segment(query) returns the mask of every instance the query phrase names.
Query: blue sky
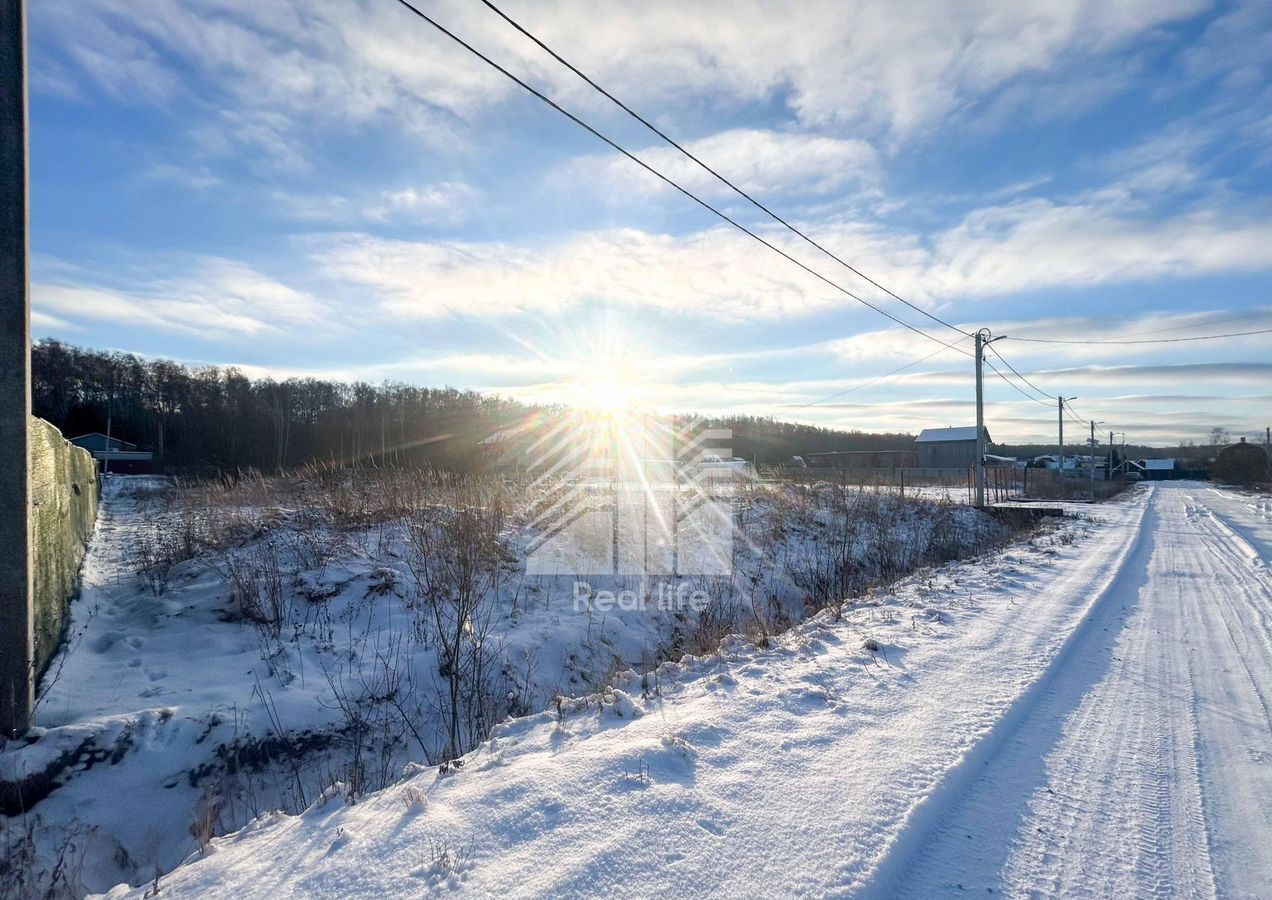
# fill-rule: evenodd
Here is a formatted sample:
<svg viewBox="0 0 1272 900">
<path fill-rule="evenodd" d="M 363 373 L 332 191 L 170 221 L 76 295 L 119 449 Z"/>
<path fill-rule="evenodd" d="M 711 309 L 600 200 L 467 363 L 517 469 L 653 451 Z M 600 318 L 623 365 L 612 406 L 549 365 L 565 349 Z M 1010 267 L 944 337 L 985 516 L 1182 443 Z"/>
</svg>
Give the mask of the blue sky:
<svg viewBox="0 0 1272 900">
<path fill-rule="evenodd" d="M 455 47 L 392 1 L 47 0 L 30 5 L 33 327 L 36 335 L 186 361 L 236 365 L 253 375 L 389 379 L 495 391 L 529 401 L 577 401 L 601 393 L 664 409 L 741 412 L 872 431 L 963 424 L 973 419 L 971 360 L 947 350 L 886 381 L 812 404 L 941 349 L 858 304 L 712 217 Z M 1272 422 L 1272 334 L 1208 343 L 1117 346 L 1024 344 L 1010 335 L 1111 340 L 1143 334 L 1163 338 L 1272 327 L 1272 15 L 1267 1 L 1207 3 L 1183 0 L 1029 3 L 516 2 L 505 11 L 716 168 L 890 290 L 958 325 L 1009 334 L 996 348 L 1042 390 L 1077 396 L 1076 410 L 1145 444 L 1204 439 L 1215 424 L 1254 437 Z M 659 168 L 846 288 L 945 340 L 960 337 L 904 307 L 775 226 L 586 87 L 476 0 L 419 1 L 422 8 Z M 996 440 L 1047 440 L 1054 435 L 1055 411 L 989 376 L 987 420 Z"/>
</svg>

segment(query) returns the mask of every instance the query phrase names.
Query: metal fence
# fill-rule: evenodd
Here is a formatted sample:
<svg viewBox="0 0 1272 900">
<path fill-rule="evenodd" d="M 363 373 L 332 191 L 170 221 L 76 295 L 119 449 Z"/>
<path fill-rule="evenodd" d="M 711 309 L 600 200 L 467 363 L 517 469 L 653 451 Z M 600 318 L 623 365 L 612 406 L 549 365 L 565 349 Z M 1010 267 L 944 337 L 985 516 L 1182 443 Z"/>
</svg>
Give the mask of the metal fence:
<svg viewBox="0 0 1272 900">
<path fill-rule="evenodd" d="M 768 479 L 807 484 L 826 482 L 931 499 L 938 499 L 971 504 L 975 498 L 975 473 L 973 468 L 933 468 L 911 467 L 877 468 L 787 467 L 775 467 L 763 470 L 762 475 Z M 1035 470 L 995 466 L 986 468 L 986 501 L 992 503 L 1029 496 L 1030 482 L 1047 473 L 1043 470 Z"/>
<path fill-rule="evenodd" d="M 887 468 L 840 468 L 811 467 L 774 467 L 760 472 L 765 479 L 808 484 L 823 482 L 896 493 L 900 495 L 972 504 L 975 497 L 975 474 L 973 468 L 929 468 L 909 467 Z M 1124 488 L 1128 483 L 1121 479 L 1107 480 L 1102 470 L 1090 471 L 1066 470 L 1063 475 L 1049 469 L 990 466 L 986 468 L 986 502 L 991 504 L 1015 500 L 1063 500 L 1078 501 L 1100 499 L 1111 496 Z"/>
</svg>

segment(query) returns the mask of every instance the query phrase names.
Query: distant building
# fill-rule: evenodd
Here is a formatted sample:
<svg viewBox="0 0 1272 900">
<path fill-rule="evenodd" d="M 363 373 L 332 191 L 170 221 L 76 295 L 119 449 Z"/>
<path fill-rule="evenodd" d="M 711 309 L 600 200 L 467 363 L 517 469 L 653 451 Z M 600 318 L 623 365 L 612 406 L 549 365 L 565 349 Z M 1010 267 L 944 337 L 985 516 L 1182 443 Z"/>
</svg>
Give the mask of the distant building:
<svg viewBox="0 0 1272 900">
<path fill-rule="evenodd" d="M 1269 469 L 1269 455 L 1263 447 L 1255 443 L 1248 443 L 1244 437 L 1237 443 L 1220 449 L 1212 470 L 1214 477 L 1226 482 L 1238 484 L 1250 484 L 1272 479 Z"/>
<path fill-rule="evenodd" d="M 976 426 L 924 429 L 915 441 L 918 454 L 918 467 L 923 468 L 968 468 L 976 465 L 976 454 L 977 432 Z M 986 449 L 990 446 L 991 440 L 987 429 L 983 429 L 983 436 Z"/>
<path fill-rule="evenodd" d="M 139 450 L 137 444 L 97 432 L 93 432 L 69 439 L 70 443 L 87 450 L 98 463 L 99 469 L 121 474 L 147 474 L 153 472 L 153 452 Z"/>
<path fill-rule="evenodd" d="M 1149 480 L 1167 480 L 1176 477 L 1176 460 L 1172 458 L 1165 458 L 1161 459 L 1141 459 L 1136 462 L 1142 473 L 1142 477 Z"/>
</svg>

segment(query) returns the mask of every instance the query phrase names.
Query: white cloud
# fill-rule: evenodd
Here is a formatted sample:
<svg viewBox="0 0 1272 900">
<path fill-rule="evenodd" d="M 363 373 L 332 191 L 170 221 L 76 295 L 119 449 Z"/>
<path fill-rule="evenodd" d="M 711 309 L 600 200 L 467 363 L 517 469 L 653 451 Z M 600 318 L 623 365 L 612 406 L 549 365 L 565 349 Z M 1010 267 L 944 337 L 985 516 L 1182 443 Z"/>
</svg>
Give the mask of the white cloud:
<svg viewBox="0 0 1272 900">
<path fill-rule="evenodd" d="M 429 223 L 446 222 L 452 223 L 463 220 L 480 198 L 480 192 L 471 186 L 462 182 L 448 181 L 430 185 L 410 186 L 383 192 L 378 202 L 368 210 L 368 217 L 382 221 L 399 220 L 420 221 Z"/>
<path fill-rule="evenodd" d="M 1221 272 L 1256 271 L 1272 268 L 1272 224 L 1263 219 L 1228 216 L 1205 210 L 1164 217 L 1139 216 L 1115 198 L 1111 203 L 1098 200 L 1061 204 L 1037 198 L 971 212 L 958 226 L 938 236 L 924 282 L 940 296 L 983 296 L 1053 287 L 1067 287 L 1185 277 Z"/>
<path fill-rule="evenodd" d="M 819 0 L 790 4 L 771 2 L 648 3 L 597 8 L 583 0 L 555 0 L 526 7 L 512 6 L 511 13 L 599 81 L 650 113 L 671 105 L 696 118 L 699 105 L 766 103 L 780 97 L 804 126 L 852 127 L 855 135 L 903 139 L 973 105 L 1017 77 L 1061 69 L 1083 72 L 1092 61 L 1202 9 L 1202 0 L 1057 0 L 1043 5 L 994 0 L 963 3 Z M 136 102 L 198 104 L 205 113 L 204 140 L 263 147 L 282 165 L 299 165 L 307 149 L 299 133 L 315 123 L 347 130 L 391 122 L 439 145 L 453 144 L 457 125 L 486 114 L 518 89 L 393 3 L 320 0 L 244 4 L 225 0 L 100 0 L 93 4 L 51 0 L 33 7 L 33 30 L 61 68 L 73 67 L 111 96 Z M 570 103 L 591 111 L 605 106 L 586 86 L 478 4 L 447 0 L 430 5 L 428 11 L 481 48 Z"/>
<path fill-rule="evenodd" d="M 62 332 L 83 330 L 78 326 L 66 320 L 39 310 L 32 310 L 30 317 L 30 325 L 34 332 L 46 331 L 64 333 Z"/>
<path fill-rule="evenodd" d="M 879 178 L 879 158 L 869 143 L 810 134 L 784 133 L 752 129 L 731 129 L 685 144 L 686 149 L 748 193 L 760 193 L 760 200 L 778 193 L 795 197 L 835 193 L 851 187 L 861 188 L 872 184 Z M 580 179 L 598 182 L 608 192 L 668 192 L 673 189 L 616 153 L 579 158 L 565 165 L 556 180 L 575 183 Z M 727 186 L 670 146 L 657 146 L 634 151 L 639 158 L 677 183 L 696 193 L 733 195 Z"/>
<path fill-rule="evenodd" d="M 32 303 L 35 316 L 77 324 L 87 321 L 104 321 L 196 335 L 234 335 L 255 336 L 282 333 L 315 320 L 322 307 L 312 296 L 294 289 L 241 264 L 220 258 L 201 258 L 189 262 L 189 273 L 181 276 L 157 276 L 141 283 L 139 288 L 126 290 L 107 285 L 84 283 L 90 280 L 81 271 L 76 282 L 64 277 L 56 281 L 35 281 L 32 286 Z"/>
<path fill-rule="evenodd" d="M 1194 363 L 1139 365 L 1093 365 L 1024 371 L 1026 375 L 1035 376 L 1045 385 L 1053 380 L 1066 385 L 1066 390 L 1080 389 L 1082 385 L 1102 386 L 1113 385 L 1122 386 L 1135 385 L 1151 388 L 1166 384 L 1178 384 L 1181 378 L 1193 386 L 1223 384 L 1266 386 L 1272 379 L 1272 363 L 1234 362 Z M 917 384 L 969 384 L 973 378 L 970 365 L 966 371 L 956 370 L 933 371 L 910 376 L 908 380 Z M 992 378 L 987 384 L 995 385 Z"/>
<path fill-rule="evenodd" d="M 375 291 L 386 311 L 406 317 L 425 318 L 459 314 L 496 317 L 530 311 L 550 313 L 591 302 L 642 306 L 726 319 L 766 319 L 857 306 L 851 299 L 736 231 L 719 228 L 678 236 L 627 229 L 594 232 L 546 246 L 492 242 L 408 242 L 352 234 L 312 243 L 317 263 L 325 276 Z M 867 274 L 919 305 L 957 304 L 968 316 L 967 300 L 1037 290 L 1193 277 L 1224 272 L 1266 271 L 1272 267 L 1272 222 L 1206 210 L 1188 211 L 1172 216 L 1151 216 L 1117 190 L 1062 203 L 1032 198 L 977 210 L 927 243 L 917 235 L 839 224 L 810 229 L 815 237 L 846 259 L 861 262 Z M 772 229 L 768 238 L 834 281 L 919 324 L 925 322 L 839 267 Z"/>
<path fill-rule="evenodd" d="M 275 190 L 270 195 L 271 203 L 287 216 L 305 222 L 349 226 L 371 223 L 422 226 L 453 226 L 466 221 L 481 201 L 482 193 L 467 183 L 456 181 L 445 181 L 431 184 L 406 185 L 390 189 L 359 194 L 316 193 Z"/>
<path fill-rule="evenodd" d="M 630 229 L 591 233 L 553 246 L 533 247 L 491 242 L 411 242 L 354 235 L 317 242 L 315 256 L 325 276 L 375 290 L 386 313 L 409 318 L 431 318 L 450 315 L 498 317 L 524 312 L 551 313 L 590 302 L 658 308 L 726 318 L 744 318 L 803 313 L 827 306 L 829 287 L 817 292 L 813 278 L 775 257 L 776 264 L 770 263 L 767 251 L 743 235 L 719 229 L 683 236 L 652 234 Z"/>
</svg>

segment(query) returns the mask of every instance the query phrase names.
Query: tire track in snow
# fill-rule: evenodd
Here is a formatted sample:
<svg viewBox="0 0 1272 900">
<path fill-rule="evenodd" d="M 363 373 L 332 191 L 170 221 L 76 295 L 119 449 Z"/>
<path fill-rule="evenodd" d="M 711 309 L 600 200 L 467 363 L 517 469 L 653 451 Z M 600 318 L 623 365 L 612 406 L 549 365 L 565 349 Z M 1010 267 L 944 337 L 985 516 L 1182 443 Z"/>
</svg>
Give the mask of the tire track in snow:
<svg viewBox="0 0 1272 900">
<path fill-rule="evenodd" d="M 1197 570 L 1210 573 L 1219 589 L 1197 597 L 1190 639 L 1194 643 L 1190 671 L 1197 715 L 1203 726 L 1196 745 L 1205 791 L 1207 828 L 1212 833 L 1217 883 L 1221 897 L 1266 897 L 1272 882 L 1272 861 L 1267 850 L 1272 829 L 1272 721 L 1266 685 L 1272 670 L 1272 648 L 1266 629 L 1267 611 L 1272 604 L 1272 584 L 1264 563 L 1270 548 L 1258 545 L 1255 530 L 1236 526 L 1221 509 L 1235 498 L 1213 490 L 1214 498 L 1198 521 L 1199 538 L 1191 552 L 1197 556 Z"/>
<path fill-rule="evenodd" d="M 1011 846 L 1002 840 L 1003 821 L 1018 822 L 1027 814 L 1023 804 L 1044 776 L 1040 749 L 1057 743 L 1061 724 L 1112 661 L 1111 649 L 1099 636 L 1123 623 L 1126 596 L 1134 594 L 1145 580 L 1153 550 L 1156 494 L 1144 505 L 1134 533 L 1089 606 L 1086 615 L 1036 681 L 1018 697 L 990 730 L 942 780 L 932 793 L 911 812 L 905 826 L 859 895 L 865 897 L 932 896 L 934 892 L 967 889 L 972 882 L 997 881 Z M 969 822 L 961 814 L 979 791 L 980 808 Z"/>
<path fill-rule="evenodd" d="M 1267 687 L 1272 659 L 1267 623 L 1272 596 L 1262 522 L 1248 527 L 1228 517 L 1235 514 L 1224 491 L 1200 499 L 1189 485 L 1157 486 L 1133 549 L 1088 618 L 1041 680 L 928 801 L 929 810 L 901 837 L 877 873 L 868 895 L 924 897 L 964 890 L 1021 896 L 1267 896 L 1272 875 L 1272 730 Z"/>
</svg>

